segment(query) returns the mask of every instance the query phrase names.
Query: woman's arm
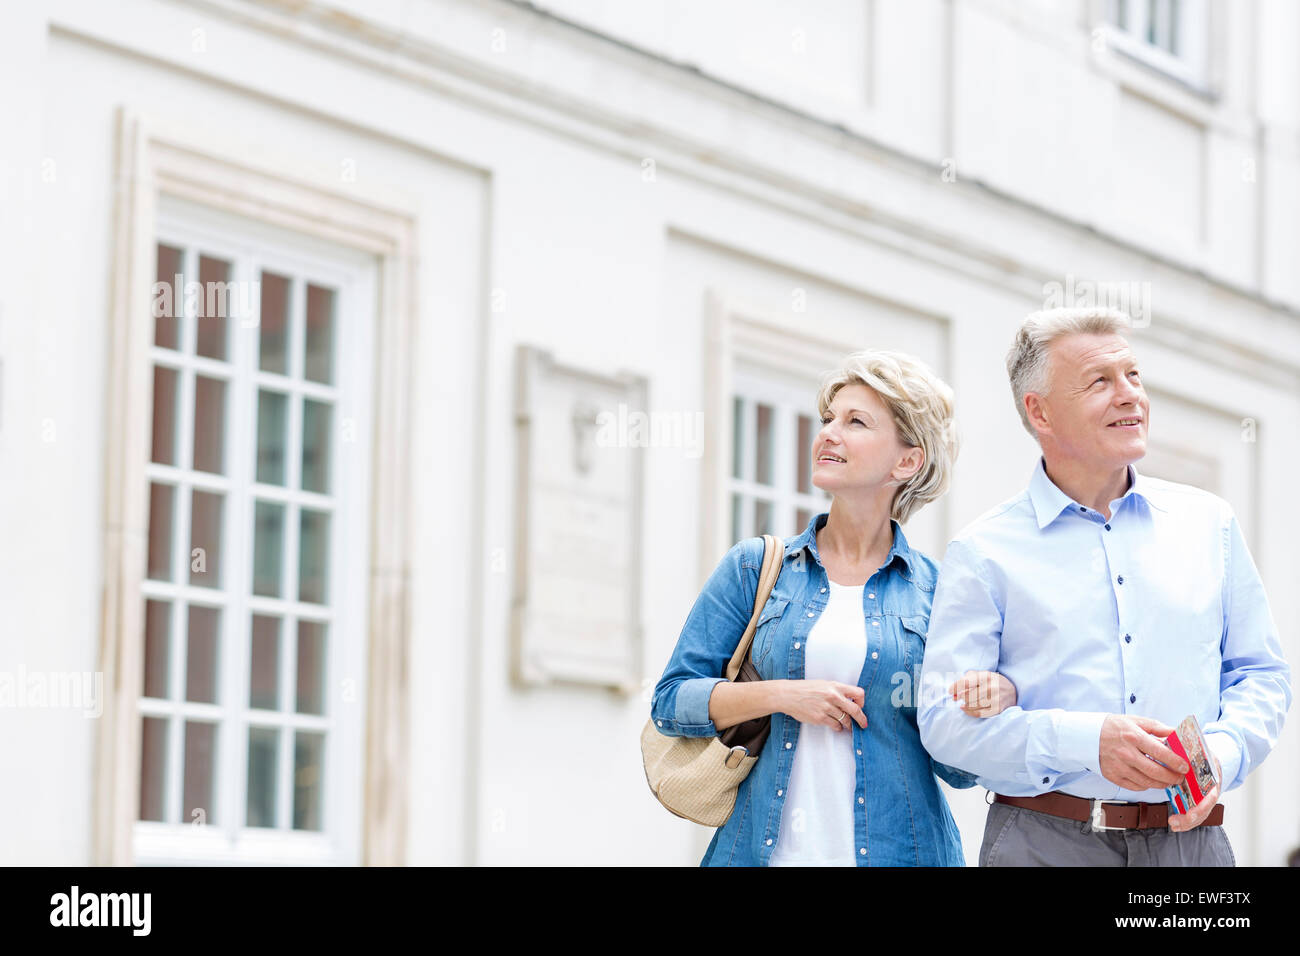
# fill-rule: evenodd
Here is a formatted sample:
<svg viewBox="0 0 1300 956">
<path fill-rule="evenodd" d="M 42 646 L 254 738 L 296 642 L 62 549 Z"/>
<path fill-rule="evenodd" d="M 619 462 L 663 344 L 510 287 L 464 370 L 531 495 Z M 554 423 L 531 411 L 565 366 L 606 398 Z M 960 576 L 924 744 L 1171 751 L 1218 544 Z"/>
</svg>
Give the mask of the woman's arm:
<svg viewBox="0 0 1300 956">
<path fill-rule="evenodd" d="M 752 719 L 782 712 L 803 723 L 815 723 L 841 730 L 850 728 L 849 720 L 855 721 L 865 730 L 868 721 L 862 710 L 865 694 L 860 687 L 824 680 L 766 680 L 735 683 L 723 681 L 713 686 L 708 708 L 709 718 L 719 731 Z"/>
<path fill-rule="evenodd" d="M 1017 692 L 1013 683 L 1004 675 L 988 671 L 968 671 L 963 677 L 954 682 L 948 690 L 954 700 L 960 700 L 963 712 L 981 718 L 994 716 L 1017 703 Z"/>
</svg>

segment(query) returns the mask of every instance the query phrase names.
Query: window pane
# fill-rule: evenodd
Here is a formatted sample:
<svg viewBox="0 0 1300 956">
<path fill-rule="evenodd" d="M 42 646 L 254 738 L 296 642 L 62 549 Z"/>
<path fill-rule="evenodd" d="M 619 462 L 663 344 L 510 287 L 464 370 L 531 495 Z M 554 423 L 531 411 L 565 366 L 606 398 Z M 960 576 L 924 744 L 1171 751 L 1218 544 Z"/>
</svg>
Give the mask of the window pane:
<svg viewBox="0 0 1300 956">
<path fill-rule="evenodd" d="M 249 707 L 272 710 L 278 709 L 278 674 L 280 618 L 253 614 L 250 669 L 250 696 Z"/>
<path fill-rule="evenodd" d="M 265 371 L 283 374 L 287 373 L 287 352 L 286 348 L 288 308 L 290 283 L 287 278 L 263 271 L 261 275 L 261 310 L 259 324 L 259 368 Z"/>
<path fill-rule="evenodd" d="M 324 746 L 324 734 L 317 732 L 300 731 L 295 734 L 294 767 L 293 829 L 319 831 L 321 827 L 321 797 L 322 765 Z"/>
<path fill-rule="evenodd" d="M 213 812 L 213 793 L 216 728 L 214 724 L 195 721 L 185 721 L 185 742 L 182 823 L 193 823 L 198 818 L 209 824 L 216 823 Z M 197 809 L 203 813 L 201 817 L 194 813 Z"/>
<path fill-rule="evenodd" d="M 299 600 L 320 603 L 325 603 L 327 590 L 326 569 L 328 553 L 329 514 L 305 508 L 301 511 L 299 565 Z"/>
<path fill-rule="evenodd" d="M 742 477 L 743 463 L 742 459 L 744 418 L 744 400 L 739 397 L 733 397 L 733 436 L 732 459 L 732 477 L 738 479 Z"/>
<path fill-rule="evenodd" d="M 258 400 L 258 424 L 256 478 L 258 482 L 283 486 L 285 482 L 285 459 L 287 419 L 287 395 L 260 389 Z"/>
<path fill-rule="evenodd" d="M 193 466 L 196 470 L 219 474 L 223 472 L 223 458 L 226 382 L 202 376 L 195 376 L 195 401 Z"/>
<path fill-rule="evenodd" d="M 166 718 L 144 717 L 142 721 L 141 751 L 140 820 L 164 821 L 164 792 L 167 722 Z"/>
<path fill-rule="evenodd" d="M 150 512 L 148 557 L 147 562 L 149 579 L 157 580 L 171 580 L 172 539 L 175 490 L 174 486 L 155 483 L 150 484 Z"/>
<path fill-rule="evenodd" d="M 755 481 L 761 484 L 771 485 L 773 474 L 773 445 L 772 441 L 773 413 L 771 406 L 761 403 L 756 405 L 755 440 Z"/>
<path fill-rule="evenodd" d="M 201 255 L 199 261 L 199 279 L 202 291 L 197 304 L 197 335 L 196 350 L 198 355 L 226 361 L 228 349 L 228 318 L 231 313 L 231 303 L 227 300 L 232 293 L 229 287 L 230 266 L 228 262 L 208 256 Z"/>
<path fill-rule="evenodd" d="M 178 375 L 177 370 L 155 365 L 154 372 L 152 442 L 151 461 L 159 464 L 176 465 L 176 411 Z"/>
<path fill-rule="evenodd" d="M 811 461 L 813 437 L 816 433 L 813 420 L 809 415 L 799 415 L 798 420 L 798 440 L 797 453 L 799 457 L 797 472 L 797 490 L 801 493 L 812 493 L 811 476 Z"/>
<path fill-rule="evenodd" d="M 805 530 L 812 519 L 814 513 L 806 509 L 798 509 L 796 515 L 796 521 L 797 525 L 796 532 L 801 533 Z"/>
<path fill-rule="evenodd" d="M 157 264 L 156 281 L 165 285 L 165 289 L 155 288 L 152 306 L 155 314 L 155 345 L 164 348 L 179 349 L 179 334 L 177 317 L 184 294 L 184 281 L 181 275 L 181 250 L 160 244 L 157 248 Z"/>
<path fill-rule="evenodd" d="M 334 306 L 335 294 L 333 290 L 307 285 L 306 346 L 304 377 L 310 380 L 323 383 L 332 383 L 334 324 Z"/>
<path fill-rule="evenodd" d="M 332 406 L 305 398 L 303 409 L 303 431 L 302 490 L 324 493 L 329 493 L 329 466 L 331 415 Z"/>
<path fill-rule="evenodd" d="M 738 493 L 731 496 L 732 504 L 731 527 L 731 539 L 733 542 L 740 541 L 743 533 L 741 529 L 742 513 L 742 498 Z"/>
<path fill-rule="evenodd" d="M 146 629 L 145 636 L 143 695 L 150 698 L 164 699 L 168 697 L 167 686 L 170 640 L 170 624 L 171 606 L 168 602 L 147 600 L 145 618 Z"/>
<path fill-rule="evenodd" d="M 772 520 L 772 506 L 771 502 L 756 499 L 755 503 L 753 535 L 758 535 L 774 533 L 771 526 Z"/>
<path fill-rule="evenodd" d="M 271 728 L 251 727 L 249 731 L 248 764 L 247 813 L 246 825 L 250 827 L 275 827 L 275 813 L 278 754 L 278 730 Z"/>
<path fill-rule="evenodd" d="M 302 620 L 298 623 L 296 709 L 298 713 L 323 715 L 325 649 L 325 623 Z"/>
<path fill-rule="evenodd" d="M 284 530 L 285 512 L 284 506 L 270 502 L 258 501 L 255 508 L 253 594 L 276 597 L 281 594 L 282 560 L 284 541 Z"/>
<path fill-rule="evenodd" d="M 220 567 L 222 495 L 195 489 L 192 495 L 190 573 L 190 584 L 208 587 L 221 587 Z"/>
<path fill-rule="evenodd" d="M 193 605 L 188 608 L 188 625 L 186 701 L 215 704 L 217 698 L 218 646 L 220 609 Z"/>
</svg>

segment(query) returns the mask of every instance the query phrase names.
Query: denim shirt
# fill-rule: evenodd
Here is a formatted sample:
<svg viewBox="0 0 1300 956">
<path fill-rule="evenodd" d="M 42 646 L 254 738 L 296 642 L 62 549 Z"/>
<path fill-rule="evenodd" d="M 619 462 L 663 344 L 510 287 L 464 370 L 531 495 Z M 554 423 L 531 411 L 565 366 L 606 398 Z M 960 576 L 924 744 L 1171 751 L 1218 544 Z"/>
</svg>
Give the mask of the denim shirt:
<svg viewBox="0 0 1300 956">
<path fill-rule="evenodd" d="M 959 833 L 935 774 L 959 789 L 975 785 L 976 777 L 933 761 L 920 742 L 916 706 L 928 620 L 938 569 L 936 562 L 910 549 L 898 524 L 893 522 L 893 545 L 883 566 L 868 579 L 863 594 L 867 649 L 858 685 L 864 689 L 867 729 L 851 724 L 856 762 L 854 841 L 858 866 L 964 866 Z M 750 619 L 763 557 L 762 538 L 750 538 L 732 547 L 709 579 L 691 611 L 652 700 L 651 714 L 661 734 L 674 736 L 715 736 L 718 732 L 708 715 L 709 699 Z M 802 534 L 785 540 L 782 570 L 757 625 L 751 654 L 762 679 L 804 679 L 805 641 L 827 603 L 828 580 L 817 551 L 816 533 L 827 521 L 826 512 L 813 518 Z M 784 713 L 773 713 L 770 736 L 752 770 L 739 787 L 735 807 L 726 824 L 716 830 L 701 866 L 767 865 L 781 834 L 782 812 L 800 732 L 801 723 Z"/>
</svg>

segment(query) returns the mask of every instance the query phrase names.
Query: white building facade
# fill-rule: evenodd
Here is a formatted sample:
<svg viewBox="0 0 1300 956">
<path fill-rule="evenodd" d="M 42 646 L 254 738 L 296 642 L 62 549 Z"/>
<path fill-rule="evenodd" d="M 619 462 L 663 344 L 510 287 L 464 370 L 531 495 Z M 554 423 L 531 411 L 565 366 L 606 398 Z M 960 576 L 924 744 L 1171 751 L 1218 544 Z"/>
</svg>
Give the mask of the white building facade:
<svg viewBox="0 0 1300 956">
<path fill-rule="evenodd" d="M 1233 504 L 1267 588 L 1289 661 L 1300 659 L 1300 511 L 1290 502 L 1300 449 L 1300 7 L 1280 0 L 823 0 L 819 2 L 508 0 L 52 0 L 5 10 L 0 76 L 9 91 L 0 154 L 0 496 L 5 503 L 0 552 L 0 740 L 16 774 L 0 796 L 0 863 L 695 864 L 710 833 L 666 813 L 647 792 L 637 742 L 653 687 L 703 580 L 737 536 L 796 533 L 823 502 L 804 468 L 820 375 L 856 348 L 898 348 L 923 357 L 956 389 L 962 448 L 952 492 L 908 523 L 909 541 L 936 558 L 963 524 L 1025 485 L 1037 451 L 1016 417 L 1002 363 L 1014 327 L 1029 310 L 1101 299 L 1130 310 L 1153 409 L 1146 472 L 1212 489 Z M 520 676 L 520 584 L 559 580 L 520 570 L 569 544 L 526 537 L 521 462 L 520 356 L 527 350 L 570 369 L 633 380 L 662 440 L 637 440 L 631 561 L 616 564 L 613 588 L 632 597 L 622 680 Z M 1280 865 L 1299 840 L 1300 743 L 1292 722 L 1266 764 L 1224 802 L 1239 863 Z M 983 791 L 948 792 L 972 863 L 983 831 Z M 573 567 L 570 604 L 601 600 L 579 590 L 609 569 Z"/>
</svg>

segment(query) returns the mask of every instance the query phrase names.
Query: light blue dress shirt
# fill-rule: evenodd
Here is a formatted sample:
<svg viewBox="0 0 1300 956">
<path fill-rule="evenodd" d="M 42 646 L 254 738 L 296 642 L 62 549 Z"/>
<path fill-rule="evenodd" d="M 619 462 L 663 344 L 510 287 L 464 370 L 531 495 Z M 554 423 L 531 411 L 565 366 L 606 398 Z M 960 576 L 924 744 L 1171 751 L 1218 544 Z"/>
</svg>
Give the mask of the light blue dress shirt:
<svg viewBox="0 0 1300 956">
<path fill-rule="evenodd" d="M 1259 576 L 1229 504 L 1205 490 L 1142 476 L 1130 465 L 1128 492 L 1110 503 L 1111 519 L 1072 500 L 1050 480 L 1040 459 L 1026 491 L 980 517 L 951 542 L 944 558 L 931 614 L 918 718 L 922 741 L 936 760 L 977 774 L 979 784 L 1004 795 L 1025 796 L 1057 790 L 1088 799 L 1165 802 L 1163 790 L 1132 791 L 1119 787 L 1098 773 L 1100 730 L 1110 713 L 1152 717 L 1172 727 L 1194 713 L 1223 769 L 1225 790 L 1239 786 L 1275 745 L 1292 697 L 1290 674 Z M 1018 704 L 991 718 L 968 717 L 945 693 L 948 685 L 967 670 L 999 671 L 1017 686 Z"/>
</svg>

